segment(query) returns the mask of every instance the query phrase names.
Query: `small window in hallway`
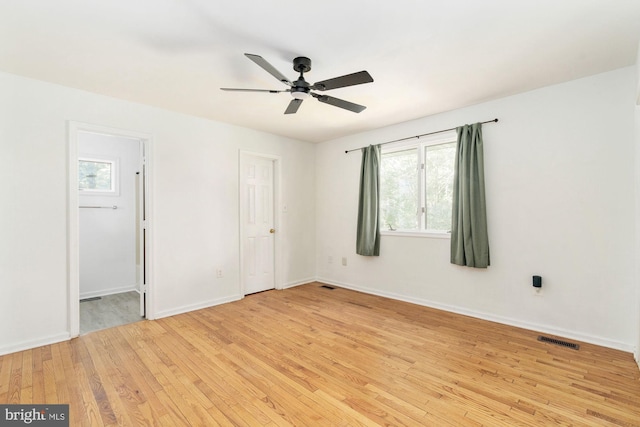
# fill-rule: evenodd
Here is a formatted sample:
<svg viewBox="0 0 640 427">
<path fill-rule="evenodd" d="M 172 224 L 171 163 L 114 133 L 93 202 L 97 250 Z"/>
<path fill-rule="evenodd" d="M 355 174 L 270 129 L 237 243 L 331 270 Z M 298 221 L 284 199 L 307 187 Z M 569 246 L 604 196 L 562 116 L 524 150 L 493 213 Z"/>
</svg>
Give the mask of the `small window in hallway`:
<svg viewBox="0 0 640 427">
<path fill-rule="evenodd" d="M 79 190 L 85 193 L 98 193 L 102 194 L 109 193 L 116 194 L 117 165 L 116 160 L 80 158 L 78 168 L 78 176 Z"/>
</svg>

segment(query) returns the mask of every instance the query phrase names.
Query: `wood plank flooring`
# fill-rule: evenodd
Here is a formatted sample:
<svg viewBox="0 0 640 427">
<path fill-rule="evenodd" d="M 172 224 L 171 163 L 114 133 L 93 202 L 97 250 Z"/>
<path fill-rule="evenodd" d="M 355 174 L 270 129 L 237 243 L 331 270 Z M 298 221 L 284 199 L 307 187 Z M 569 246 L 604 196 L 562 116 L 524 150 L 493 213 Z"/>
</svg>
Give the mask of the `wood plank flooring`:
<svg viewBox="0 0 640 427">
<path fill-rule="evenodd" d="M 84 426 L 370 426 L 381 425 L 406 426 L 640 426 L 640 373 L 630 354 L 583 343 L 578 351 L 536 341 L 537 333 L 339 288 L 328 290 L 314 283 L 282 291 L 270 291 L 249 296 L 240 301 L 155 321 L 144 321 L 91 333 L 69 341 L 0 357 L 0 403 L 69 403 L 71 425 Z"/>
</svg>

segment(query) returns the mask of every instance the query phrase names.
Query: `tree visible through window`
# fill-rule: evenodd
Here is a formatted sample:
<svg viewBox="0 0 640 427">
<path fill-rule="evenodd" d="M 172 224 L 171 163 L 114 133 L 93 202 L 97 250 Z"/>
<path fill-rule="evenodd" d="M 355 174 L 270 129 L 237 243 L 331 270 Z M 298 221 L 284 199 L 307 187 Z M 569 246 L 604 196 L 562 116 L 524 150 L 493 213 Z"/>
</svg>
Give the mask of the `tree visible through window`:
<svg viewBox="0 0 640 427">
<path fill-rule="evenodd" d="M 425 192 L 424 196 L 425 204 L 425 229 L 430 230 L 445 231 L 449 232 L 451 228 L 453 181 L 454 177 L 456 142 L 434 145 L 425 147 L 425 187 Z"/>
<path fill-rule="evenodd" d="M 451 220 L 452 196 L 456 142 L 440 143 L 434 144 L 421 144 L 410 147 L 383 152 L 381 160 L 381 198 L 380 205 L 382 230 L 414 231 L 444 233 L 450 232 Z"/>
<path fill-rule="evenodd" d="M 106 192 L 115 192 L 115 179 L 114 175 L 115 171 L 114 162 L 107 160 L 80 159 L 78 166 L 78 178 L 79 190 L 83 191 Z"/>
<path fill-rule="evenodd" d="M 419 193 L 417 170 L 418 172 L 418 149 L 411 149 L 382 154 L 381 167 L 381 200 L 380 205 L 382 222 L 381 229 L 418 229 L 418 197 Z"/>
</svg>

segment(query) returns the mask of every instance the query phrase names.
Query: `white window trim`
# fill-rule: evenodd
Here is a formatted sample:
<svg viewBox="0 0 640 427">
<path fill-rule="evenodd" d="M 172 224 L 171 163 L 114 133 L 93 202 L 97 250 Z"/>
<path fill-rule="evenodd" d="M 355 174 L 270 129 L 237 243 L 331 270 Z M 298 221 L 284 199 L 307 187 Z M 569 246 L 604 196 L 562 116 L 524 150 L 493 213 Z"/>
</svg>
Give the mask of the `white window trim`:
<svg viewBox="0 0 640 427">
<path fill-rule="evenodd" d="M 418 148 L 418 155 L 419 165 L 424 165 L 425 148 L 429 146 L 444 144 L 457 141 L 457 132 L 453 130 L 447 132 L 421 137 L 414 140 L 404 141 L 381 147 L 381 155 L 410 149 L 414 148 Z M 417 212 L 419 220 L 417 230 L 392 230 L 381 228 L 379 233 L 383 236 L 408 237 L 432 238 L 441 239 L 451 239 L 451 231 L 423 230 L 425 218 L 424 212 Z M 424 189 L 425 169 L 421 166 L 418 173 L 419 210 L 425 206 L 424 193 Z"/>
<path fill-rule="evenodd" d="M 119 160 L 120 159 L 96 155 L 89 156 L 82 156 L 78 157 L 78 162 L 83 161 L 92 162 L 107 163 L 111 163 L 111 190 L 86 189 L 80 189 L 78 184 L 78 190 L 80 195 L 112 196 L 119 196 Z M 77 176 L 76 181 L 78 182 L 79 178 Z"/>
<path fill-rule="evenodd" d="M 380 235 L 384 236 L 407 237 L 429 238 L 444 239 L 451 239 L 451 233 L 447 232 L 422 231 L 414 230 L 406 230 L 408 231 L 396 230 L 392 231 L 390 230 L 380 229 Z"/>
</svg>

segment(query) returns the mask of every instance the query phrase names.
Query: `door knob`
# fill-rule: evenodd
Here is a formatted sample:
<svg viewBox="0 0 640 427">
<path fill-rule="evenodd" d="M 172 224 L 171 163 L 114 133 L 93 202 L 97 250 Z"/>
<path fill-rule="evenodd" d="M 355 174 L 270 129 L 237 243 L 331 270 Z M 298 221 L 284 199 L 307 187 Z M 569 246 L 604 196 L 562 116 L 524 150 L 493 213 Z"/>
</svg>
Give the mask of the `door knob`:
<svg viewBox="0 0 640 427">
<path fill-rule="evenodd" d="M 268 231 L 272 234 L 275 233 L 275 229 L 272 228 Z"/>
</svg>

